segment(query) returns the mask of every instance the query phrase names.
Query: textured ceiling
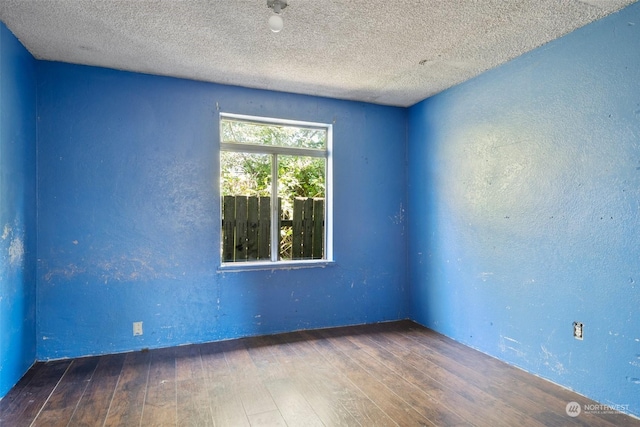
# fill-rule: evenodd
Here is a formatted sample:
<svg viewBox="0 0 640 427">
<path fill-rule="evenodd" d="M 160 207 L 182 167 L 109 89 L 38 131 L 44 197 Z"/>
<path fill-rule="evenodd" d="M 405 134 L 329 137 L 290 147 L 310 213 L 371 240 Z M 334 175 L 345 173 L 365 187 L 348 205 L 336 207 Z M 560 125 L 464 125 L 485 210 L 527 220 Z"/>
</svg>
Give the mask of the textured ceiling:
<svg viewBox="0 0 640 427">
<path fill-rule="evenodd" d="M 289 6 L 283 11 L 284 29 L 276 34 L 270 31 L 267 22 L 271 12 L 262 0 L 0 0 L 0 18 L 36 58 L 97 66 L 213 82 L 401 106 L 408 106 L 496 66 L 634 2 L 629 0 L 288 0 Z"/>
</svg>

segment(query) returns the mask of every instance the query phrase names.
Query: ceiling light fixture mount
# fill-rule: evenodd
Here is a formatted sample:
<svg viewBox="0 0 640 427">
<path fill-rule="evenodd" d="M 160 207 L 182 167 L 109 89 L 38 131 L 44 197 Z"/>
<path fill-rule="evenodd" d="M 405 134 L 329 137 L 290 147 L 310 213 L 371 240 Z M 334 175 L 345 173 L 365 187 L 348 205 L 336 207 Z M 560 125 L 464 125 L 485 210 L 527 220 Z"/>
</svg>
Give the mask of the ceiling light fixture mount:
<svg viewBox="0 0 640 427">
<path fill-rule="evenodd" d="M 267 0 L 267 6 L 272 9 L 274 13 L 269 19 L 269 27 L 275 34 L 281 31 L 283 27 L 283 20 L 280 15 L 281 11 L 287 7 L 287 0 Z"/>
</svg>

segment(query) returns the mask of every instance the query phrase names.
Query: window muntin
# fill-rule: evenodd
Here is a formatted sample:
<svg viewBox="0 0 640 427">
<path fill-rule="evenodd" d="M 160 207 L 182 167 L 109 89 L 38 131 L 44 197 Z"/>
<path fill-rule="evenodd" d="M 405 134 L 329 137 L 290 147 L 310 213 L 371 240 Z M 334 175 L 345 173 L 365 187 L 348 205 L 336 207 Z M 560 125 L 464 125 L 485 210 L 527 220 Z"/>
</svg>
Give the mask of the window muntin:
<svg viewBox="0 0 640 427">
<path fill-rule="evenodd" d="M 331 125 L 225 114 L 220 115 L 221 150 L 220 157 L 220 170 L 222 217 L 221 248 L 223 264 L 253 263 L 304 262 L 330 260 L 332 256 L 331 247 Z"/>
</svg>

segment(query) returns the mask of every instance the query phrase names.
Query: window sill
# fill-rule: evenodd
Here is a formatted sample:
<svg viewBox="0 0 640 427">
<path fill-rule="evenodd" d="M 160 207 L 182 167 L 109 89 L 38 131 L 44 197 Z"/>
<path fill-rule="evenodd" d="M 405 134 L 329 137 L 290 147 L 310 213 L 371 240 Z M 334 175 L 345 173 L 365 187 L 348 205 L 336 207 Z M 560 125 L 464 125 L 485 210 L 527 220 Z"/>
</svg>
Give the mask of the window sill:
<svg viewBox="0 0 640 427">
<path fill-rule="evenodd" d="M 223 264 L 218 267 L 218 273 L 251 271 L 268 270 L 290 270 L 308 268 L 323 268 L 335 264 L 335 261 L 325 260 L 302 260 L 300 261 L 263 262 L 245 262 L 227 263 Z"/>
</svg>

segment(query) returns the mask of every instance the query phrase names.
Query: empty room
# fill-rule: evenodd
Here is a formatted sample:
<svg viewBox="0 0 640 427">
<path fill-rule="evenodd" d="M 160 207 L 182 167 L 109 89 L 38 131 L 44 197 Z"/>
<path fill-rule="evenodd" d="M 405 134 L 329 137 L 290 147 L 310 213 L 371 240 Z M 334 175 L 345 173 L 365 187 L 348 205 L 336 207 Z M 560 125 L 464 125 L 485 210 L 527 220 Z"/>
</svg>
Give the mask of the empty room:
<svg viewBox="0 0 640 427">
<path fill-rule="evenodd" d="M 0 0 L 0 426 L 640 426 L 640 3 L 632 0 L 49 0 Z"/>
</svg>

